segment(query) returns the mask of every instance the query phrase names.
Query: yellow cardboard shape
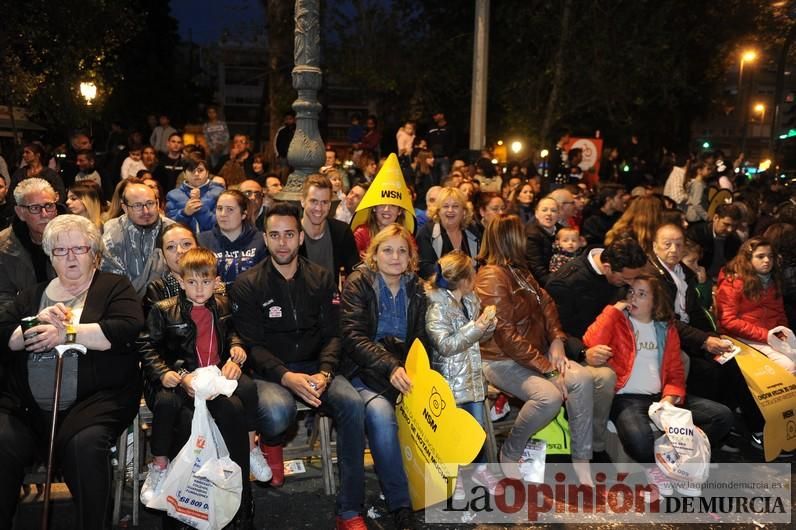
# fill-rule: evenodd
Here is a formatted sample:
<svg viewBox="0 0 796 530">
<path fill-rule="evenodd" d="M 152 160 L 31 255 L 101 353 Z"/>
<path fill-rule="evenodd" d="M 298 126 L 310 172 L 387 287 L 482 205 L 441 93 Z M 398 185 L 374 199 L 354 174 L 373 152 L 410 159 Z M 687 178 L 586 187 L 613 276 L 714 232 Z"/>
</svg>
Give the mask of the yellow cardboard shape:
<svg viewBox="0 0 796 530">
<path fill-rule="evenodd" d="M 380 205 L 396 205 L 406 211 L 404 225 L 410 233 L 414 233 L 415 217 L 411 192 L 407 186 L 396 155 L 391 153 L 375 177 L 357 208 L 350 225 L 352 231 L 360 225 L 366 224 L 371 208 Z"/>
<path fill-rule="evenodd" d="M 796 376 L 770 360 L 758 350 L 741 341 L 725 336 L 742 350 L 734 357 L 765 420 L 764 435 L 764 456 L 766 461 L 772 461 L 783 451 L 796 451 Z"/>
<path fill-rule="evenodd" d="M 408 478 L 410 496 L 413 509 L 418 510 L 445 500 L 450 496 L 447 478 L 458 476 L 458 466 L 471 463 L 482 447 L 486 436 L 485 432 L 476 419 L 465 410 L 457 408 L 454 397 L 447 382 L 441 374 L 431 369 L 427 353 L 420 340 L 415 340 L 410 350 L 404 367 L 412 383 L 412 389 L 406 394 L 396 408 L 398 431 L 404 467 Z M 425 477 L 427 471 L 431 476 Z"/>
</svg>

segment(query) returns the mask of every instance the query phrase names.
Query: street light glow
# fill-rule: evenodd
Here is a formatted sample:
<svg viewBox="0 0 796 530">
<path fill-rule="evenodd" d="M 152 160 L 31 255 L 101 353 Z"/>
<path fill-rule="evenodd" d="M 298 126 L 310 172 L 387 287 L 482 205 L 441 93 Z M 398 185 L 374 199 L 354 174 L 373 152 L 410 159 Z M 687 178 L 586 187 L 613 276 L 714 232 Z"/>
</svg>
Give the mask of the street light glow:
<svg viewBox="0 0 796 530">
<path fill-rule="evenodd" d="M 511 151 L 515 154 L 517 154 L 522 150 L 523 146 L 522 142 L 518 141 L 513 141 L 511 144 Z"/>
<path fill-rule="evenodd" d="M 754 111 L 758 113 L 762 113 L 764 112 L 766 108 L 764 104 L 762 103 L 757 103 L 754 107 Z"/>
<path fill-rule="evenodd" d="M 83 98 L 85 99 L 88 106 L 91 106 L 92 102 L 96 97 L 97 93 L 97 87 L 94 83 L 89 81 L 90 82 L 80 82 L 80 92 Z"/>
<path fill-rule="evenodd" d="M 543 158 L 547 158 L 549 154 L 549 151 L 546 149 L 542 149 L 540 152 L 540 156 Z"/>
<path fill-rule="evenodd" d="M 497 143 L 498 146 L 502 146 L 504 142 L 502 140 L 498 140 Z"/>
<path fill-rule="evenodd" d="M 756 51 L 751 49 L 743 52 L 741 58 L 743 62 L 752 62 L 756 60 L 758 56 Z"/>
</svg>

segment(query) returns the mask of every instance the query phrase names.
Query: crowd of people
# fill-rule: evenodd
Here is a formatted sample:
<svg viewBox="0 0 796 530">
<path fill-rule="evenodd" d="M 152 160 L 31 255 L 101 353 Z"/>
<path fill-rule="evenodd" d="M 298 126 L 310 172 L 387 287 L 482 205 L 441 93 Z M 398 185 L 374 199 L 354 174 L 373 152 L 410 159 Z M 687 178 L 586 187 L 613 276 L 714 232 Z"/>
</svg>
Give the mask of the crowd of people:
<svg viewBox="0 0 796 530">
<path fill-rule="evenodd" d="M 116 151 L 116 175 L 100 174 L 90 138 L 79 132 L 71 138 L 75 164 L 48 158 L 40 143 L 26 144 L 20 165 L 0 181 L 4 228 L 0 233 L 0 342 L 5 350 L 0 371 L 0 526 L 11 526 L 25 469 L 42 454 L 53 406 L 54 347 L 66 342 L 68 326 L 89 352 L 65 359 L 55 449 L 57 462 L 76 504 L 79 529 L 108 526 L 111 446 L 136 415 L 142 395 L 154 415 L 149 470 L 141 500 L 157 495 L 170 461 L 190 436 L 194 369 L 213 365 L 239 384 L 234 394 L 213 399 L 208 406 L 242 475 L 278 487 L 285 482 L 282 451 L 295 422 L 298 400 L 332 418 L 336 431 L 340 488 L 335 511 L 337 528 L 364 528 L 364 454 L 367 441 L 384 496 L 397 528 L 414 528 L 407 477 L 402 466 L 395 414 L 396 400 L 413 387 L 403 363 L 416 338 L 426 346 L 432 365 L 448 380 L 458 405 L 480 422 L 490 421 L 485 405 L 487 382 L 522 403 L 499 455 L 503 475 L 521 479 L 527 441 L 566 407 L 578 481 L 591 485 L 590 462 L 605 462 L 607 421 L 613 421 L 627 454 L 642 464 L 663 495 L 672 488 L 652 463 L 655 434 L 646 416 L 649 405 L 657 400 L 688 408 L 716 451 L 738 451 L 733 411 L 739 410 L 753 446 L 762 447 L 763 420 L 735 360 L 720 365 L 714 358 L 732 349 L 721 332 L 749 342 L 786 370 L 796 374 L 795 358 L 766 345 L 771 328 L 796 325 L 796 193 L 773 180 L 734 181 L 719 153 L 704 153 L 674 165 L 666 180 L 628 188 L 617 171 L 606 171 L 598 184 L 590 187 L 573 165 L 579 153 L 563 151 L 551 166 L 497 166 L 485 157 L 471 163 L 455 158 L 444 113 L 434 115 L 435 126 L 422 138 L 411 121 L 397 131 L 398 160 L 412 204 L 378 200 L 358 209 L 371 188 L 378 187 L 382 158 L 376 117 L 350 130 L 352 164 L 342 164 L 335 150 L 328 150 L 325 165 L 305 180 L 299 205 L 278 200 L 285 171 L 268 172 L 268 159 L 284 165 L 295 121 L 289 114 L 274 143 L 275 157 L 252 153 L 247 135 L 232 134 L 211 107 L 202 145 L 183 146 L 183 137 L 163 115 L 146 143 L 140 134 Z M 482 450 L 472 481 L 500 495 L 502 477 L 488 466 Z M 255 514 L 250 482 L 244 479 L 241 506 L 232 526 L 250 528 Z M 709 199 L 721 190 L 730 191 L 718 206 Z M 38 324 L 23 330 L 21 319 L 33 316 Z M 453 495 L 465 495 L 461 480 Z"/>
</svg>

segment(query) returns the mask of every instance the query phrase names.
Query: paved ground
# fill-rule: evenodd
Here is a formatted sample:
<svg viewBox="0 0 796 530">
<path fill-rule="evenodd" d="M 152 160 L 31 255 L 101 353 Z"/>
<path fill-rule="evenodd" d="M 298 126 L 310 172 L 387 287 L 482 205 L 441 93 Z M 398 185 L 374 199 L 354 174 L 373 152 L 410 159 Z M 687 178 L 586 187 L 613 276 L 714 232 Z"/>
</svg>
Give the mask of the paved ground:
<svg viewBox="0 0 796 530">
<path fill-rule="evenodd" d="M 287 478 L 285 486 L 278 489 L 265 486 L 254 486 L 256 507 L 256 528 L 280 529 L 334 529 L 334 497 L 325 496 L 318 461 L 313 459 L 308 464 L 306 473 Z M 453 525 L 425 525 L 422 512 L 417 515 L 418 527 L 443 530 L 461 529 L 570 528 L 607 529 L 614 528 L 649 530 L 650 525 L 590 523 L 585 518 L 582 525 L 558 524 L 539 526 L 526 525 L 506 526 L 497 525 L 479 526 L 464 523 Z M 375 475 L 370 468 L 366 476 L 367 506 L 377 518 L 367 517 L 368 527 L 372 530 L 391 530 L 393 526 L 384 501 L 379 498 L 380 489 Z M 74 530 L 72 519 L 73 512 L 68 492 L 63 485 L 56 485 L 51 530 Z M 19 507 L 15 529 L 24 530 L 39 528 L 41 500 L 30 494 Z M 738 444 L 742 451 L 737 454 L 720 454 L 720 460 L 730 462 L 762 462 L 762 455 L 740 439 Z M 679 525 L 657 524 L 655 530 L 682 529 L 689 528 L 727 530 L 738 528 L 761 529 L 763 525 L 756 525 L 750 520 L 748 525 Z M 138 529 L 161 529 L 161 517 L 159 513 L 142 509 Z M 125 492 L 122 510 L 123 520 L 119 528 L 132 528 L 131 512 L 132 500 L 130 487 Z M 764 528 L 780 529 L 796 529 L 796 525 L 768 525 Z M 792 505 L 796 505 L 796 494 L 791 488 Z M 304 443 L 304 439 L 299 436 L 293 445 Z M 796 457 L 784 462 L 796 462 Z M 792 466 L 792 485 L 795 477 Z"/>
</svg>

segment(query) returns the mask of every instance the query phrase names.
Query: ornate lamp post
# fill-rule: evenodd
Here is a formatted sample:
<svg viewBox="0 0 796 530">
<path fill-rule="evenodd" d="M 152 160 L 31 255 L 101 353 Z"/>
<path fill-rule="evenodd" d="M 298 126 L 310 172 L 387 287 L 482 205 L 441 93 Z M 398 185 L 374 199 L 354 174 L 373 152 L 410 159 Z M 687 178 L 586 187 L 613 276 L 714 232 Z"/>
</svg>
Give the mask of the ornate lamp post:
<svg viewBox="0 0 796 530">
<path fill-rule="evenodd" d="M 279 196 L 283 200 L 299 200 L 301 188 L 307 176 L 318 171 L 325 161 L 325 150 L 318 126 L 318 115 L 322 107 L 316 98 L 322 82 L 322 73 L 319 67 L 320 47 L 319 0 L 295 0 L 294 67 L 292 71 L 293 86 L 299 94 L 292 107 L 296 112 L 296 129 L 288 151 L 287 161 L 294 170 L 289 176 L 286 184 Z"/>
</svg>

